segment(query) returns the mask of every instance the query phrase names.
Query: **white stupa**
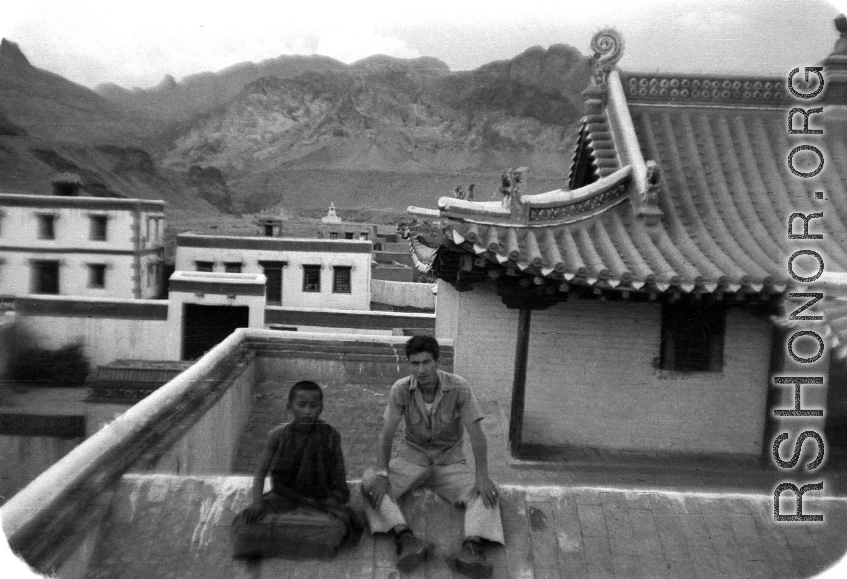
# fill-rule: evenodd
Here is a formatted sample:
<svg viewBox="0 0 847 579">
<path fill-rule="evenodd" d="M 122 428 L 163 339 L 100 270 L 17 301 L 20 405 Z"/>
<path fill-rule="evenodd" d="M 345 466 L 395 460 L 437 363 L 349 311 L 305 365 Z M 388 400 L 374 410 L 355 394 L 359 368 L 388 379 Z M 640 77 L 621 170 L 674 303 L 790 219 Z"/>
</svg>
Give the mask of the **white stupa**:
<svg viewBox="0 0 847 579">
<path fill-rule="evenodd" d="M 321 218 L 322 223 L 341 223 L 342 221 L 340 217 L 336 214 L 336 210 L 333 201 L 328 210 L 327 215 Z"/>
</svg>

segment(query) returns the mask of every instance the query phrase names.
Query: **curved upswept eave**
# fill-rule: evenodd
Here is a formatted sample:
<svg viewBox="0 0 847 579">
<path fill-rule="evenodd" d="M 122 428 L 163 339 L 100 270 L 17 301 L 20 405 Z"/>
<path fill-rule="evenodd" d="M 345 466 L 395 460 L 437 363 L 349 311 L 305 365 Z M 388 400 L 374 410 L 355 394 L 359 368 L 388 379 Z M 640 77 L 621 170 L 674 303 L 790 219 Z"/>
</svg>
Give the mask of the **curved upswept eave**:
<svg viewBox="0 0 847 579">
<path fill-rule="evenodd" d="M 596 280 L 608 280 L 610 274 L 608 266 L 602 258 L 593 243 L 587 227 L 579 227 L 576 232 L 575 240 L 581 255 L 585 256 L 589 271 L 589 278 L 593 284 Z"/>
<path fill-rule="evenodd" d="M 711 189 L 715 194 L 715 203 L 720 206 L 727 227 L 740 247 L 772 277 L 781 277 L 784 271 L 784 262 L 779 255 L 779 251 L 772 241 L 769 233 L 761 223 L 753 208 L 752 202 L 747 198 L 745 203 L 746 189 L 741 178 L 742 170 L 737 159 L 733 154 L 735 147 L 728 130 L 728 122 L 722 114 L 711 122 L 705 115 L 701 115 L 699 123 L 706 152 L 704 156 L 706 167 L 710 173 Z"/>
<path fill-rule="evenodd" d="M 569 229 L 565 228 L 560 232 L 559 239 L 559 245 L 564 251 L 567 267 L 566 271 L 570 274 L 570 279 L 575 276 L 586 277 L 589 275 L 589 270 L 581 254 L 574 238 Z"/>
<path fill-rule="evenodd" d="M 639 287 L 653 282 L 657 274 L 670 273 L 671 277 L 676 274 L 646 234 L 643 226 L 639 223 L 633 223 L 634 216 L 632 208 L 629 206 L 626 216 L 631 228 L 627 228 L 619 212 L 612 212 L 609 216 L 609 228 L 617 244 L 617 248 L 623 259 L 628 265 L 635 277 L 633 284 Z"/>
<path fill-rule="evenodd" d="M 551 228 L 545 228 L 540 241 L 540 245 L 544 261 L 542 265 L 542 275 L 549 275 L 553 273 L 560 274 L 564 274 L 567 269 L 564 259 L 559 249 Z"/>
<path fill-rule="evenodd" d="M 847 180 L 847 149 L 843 140 L 839 138 L 830 141 L 828 151 L 832 158 L 829 170 L 822 173 L 824 184 L 824 195 L 829 201 L 819 201 L 819 206 L 815 210 L 825 213 L 820 226 L 811 225 L 816 221 L 810 221 L 810 230 L 814 232 L 823 229 L 825 237 L 821 242 L 826 248 L 831 258 L 836 260 L 839 271 L 847 271 L 847 214 L 847 189 L 844 185 Z"/>
<path fill-rule="evenodd" d="M 738 144 L 726 154 L 731 155 L 732 163 L 731 172 L 736 179 L 737 188 L 734 192 L 739 198 L 742 205 L 749 207 L 748 211 L 756 215 L 765 230 L 773 258 L 778 262 L 783 262 L 785 257 L 785 222 L 778 217 L 778 207 L 774 205 L 773 197 L 766 187 L 762 169 L 754 154 L 753 139 L 749 125 L 744 115 L 738 115 L 725 129 L 730 133 L 725 136 L 725 146 L 729 146 L 731 140 Z"/>
<path fill-rule="evenodd" d="M 725 284 L 730 276 L 701 249 L 683 225 L 676 207 L 676 201 L 670 190 L 672 184 L 669 177 L 664 177 L 660 183 L 660 193 L 659 204 L 664 213 L 665 219 L 664 227 L 655 229 L 650 236 L 667 261 L 679 269 L 680 257 L 686 262 L 698 265 L 698 268 L 704 270 L 708 282 Z M 663 160 L 667 157 L 664 153 L 667 148 L 674 146 L 660 143 L 653 127 L 652 115 L 645 111 L 641 117 L 641 130 L 644 138 L 643 142 L 650 157 Z M 679 162 L 674 163 L 672 159 L 668 162 L 672 170 L 674 165 L 679 166 Z"/>
<path fill-rule="evenodd" d="M 749 276 L 722 247 L 715 242 L 713 234 L 703 221 L 696 206 L 695 197 L 688 184 L 681 176 L 686 175 L 688 179 L 697 180 L 697 175 L 691 175 L 680 153 L 683 144 L 677 141 L 675 128 L 669 113 L 663 112 L 660 119 L 664 135 L 667 140 L 666 149 L 666 157 L 670 166 L 671 178 L 667 184 L 668 188 L 673 187 L 675 197 L 681 207 L 680 224 L 683 218 L 689 226 L 683 228 L 672 225 L 669 232 L 674 240 L 687 238 L 690 231 L 691 238 L 700 251 L 705 255 L 736 284 L 745 285 L 749 280 Z M 689 154 L 690 143 L 683 149 Z M 688 246 L 682 246 L 683 252 L 687 254 Z M 666 207 L 660 201 L 660 205 L 664 211 Z M 673 204 L 669 199 L 668 206 Z M 687 141 L 683 134 L 682 140 Z"/>
<path fill-rule="evenodd" d="M 633 277 L 606 229 L 603 219 L 598 219 L 593 225 L 594 234 L 591 238 L 596 239 L 595 245 L 598 252 L 602 257 L 603 261 L 609 266 L 611 279 L 625 285 L 630 284 Z"/>
<path fill-rule="evenodd" d="M 709 141 L 706 135 L 695 135 L 695 128 L 691 116 L 687 112 L 679 115 L 682 128 L 682 139 L 688 158 L 688 165 L 692 171 L 693 189 L 686 189 L 684 194 L 691 195 L 689 207 L 696 211 L 700 220 L 710 232 L 710 241 L 719 247 L 732 262 L 734 266 L 743 272 L 754 283 L 770 278 L 771 273 L 761 266 L 759 260 L 769 261 L 766 255 L 753 243 L 745 243 L 745 238 L 740 219 L 733 223 L 735 216 L 728 210 L 724 216 L 718 209 L 712 194 L 712 188 L 720 184 L 720 180 L 714 181 L 707 174 L 704 164 L 710 157 L 708 150 Z M 700 130 L 707 130 L 707 126 L 701 123 Z M 736 239 L 736 233 L 740 236 L 741 240 Z M 706 149 L 701 154 L 701 146 Z"/>
<path fill-rule="evenodd" d="M 845 222 L 835 207 L 839 206 L 838 200 L 844 201 L 843 185 L 840 179 L 834 178 L 838 173 L 838 163 L 833 161 L 838 158 L 837 152 L 830 149 L 830 142 L 825 142 L 823 146 L 825 157 L 829 157 L 828 162 L 821 174 L 813 179 L 804 179 L 792 175 L 786 166 L 781 167 L 779 172 L 789 194 L 789 210 L 784 215 L 785 222 L 784 231 L 787 238 L 787 218 L 795 212 L 809 213 L 824 212 L 824 219 L 810 221 L 810 231 L 825 231 L 825 237 L 821 245 L 831 259 L 835 259 L 842 272 L 847 264 L 844 246 L 831 238 L 832 232 L 845 230 Z M 789 141 L 786 132 L 771 130 L 771 134 L 787 162 L 788 153 L 797 142 Z M 813 200 L 815 190 L 823 190 L 826 195 L 830 195 L 831 202 Z M 802 231 L 802 223 L 798 218 L 794 225 L 794 232 Z M 825 239 L 830 236 L 829 242 Z"/>
</svg>

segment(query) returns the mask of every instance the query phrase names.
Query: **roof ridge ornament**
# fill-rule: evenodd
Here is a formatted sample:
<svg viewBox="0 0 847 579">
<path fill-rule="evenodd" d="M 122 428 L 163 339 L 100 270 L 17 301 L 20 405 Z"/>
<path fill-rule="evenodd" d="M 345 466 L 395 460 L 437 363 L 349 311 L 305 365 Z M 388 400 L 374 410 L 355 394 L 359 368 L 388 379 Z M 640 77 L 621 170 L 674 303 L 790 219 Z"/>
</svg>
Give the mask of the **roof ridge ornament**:
<svg viewBox="0 0 847 579">
<path fill-rule="evenodd" d="M 661 187 L 662 172 L 661 167 L 655 160 L 648 160 L 646 163 L 646 188 L 639 196 L 639 204 L 637 208 L 637 212 L 640 217 L 644 218 L 646 225 L 651 226 L 658 224 L 663 213 L 659 206 L 659 195 Z"/>
<path fill-rule="evenodd" d="M 501 176 L 501 184 L 499 190 L 503 197 L 503 207 L 509 210 L 513 219 L 523 222 L 528 219 L 528 210 L 526 205 L 522 198 L 523 194 L 523 188 L 522 184 L 528 171 L 528 167 L 520 167 L 516 169 L 509 168 L 505 170 Z"/>
<path fill-rule="evenodd" d="M 593 58 L 592 87 L 606 88 L 608 75 L 623 56 L 624 44 L 624 40 L 622 35 L 616 28 L 608 27 L 597 32 L 592 38 L 590 46 L 594 53 Z"/>
</svg>

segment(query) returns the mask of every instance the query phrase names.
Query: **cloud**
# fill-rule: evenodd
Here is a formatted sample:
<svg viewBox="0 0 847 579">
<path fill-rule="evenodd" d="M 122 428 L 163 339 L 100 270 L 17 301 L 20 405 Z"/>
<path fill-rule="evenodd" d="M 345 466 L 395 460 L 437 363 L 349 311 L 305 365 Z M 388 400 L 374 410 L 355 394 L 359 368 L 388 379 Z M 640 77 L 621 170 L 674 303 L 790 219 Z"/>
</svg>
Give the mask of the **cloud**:
<svg viewBox="0 0 847 579">
<path fill-rule="evenodd" d="M 710 9 L 705 6 L 700 6 L 672 19 L 673 25 L 685 28 L 688 32 L 693 34 L 702 33 L 713 33 L 730 28 L 734 29 L 737 26 L 743 25 L 745 21 L 744 16 L 738 12 L 733 12 L 726 10 L 719 10 Z"/>
<path fill-rule="evenodd" d="M 415 58 L 421 56 L 419 52 L 411 47 L 404 41 L 398 38 L 382 34 L 372 29 L 368 30 L 362 29 L 355 26 L 334 26 L 330 28 L 324 28 L 318 32 L 316 53 L 338 59 L 346 63 L 350 63 L 374 54 L 383 54 L 400 58 Z"/>
</svg>

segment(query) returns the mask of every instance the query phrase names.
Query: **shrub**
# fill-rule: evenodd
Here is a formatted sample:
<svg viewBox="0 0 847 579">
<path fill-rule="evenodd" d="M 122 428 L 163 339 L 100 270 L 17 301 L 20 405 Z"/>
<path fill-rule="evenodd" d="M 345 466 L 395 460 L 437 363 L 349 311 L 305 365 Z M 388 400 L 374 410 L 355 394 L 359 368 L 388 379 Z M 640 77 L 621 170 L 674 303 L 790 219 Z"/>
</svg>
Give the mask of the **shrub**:
<svg viewBox="0 0 847 579">
<path fill-rule="evenodd" d="M 7 369 L 8 379 L 22 384 L 44 386 L 79 386 L 83 384 L 90 370 L 89 359 L 84 355 L 83 345 L 79 343 L 70 344 L 53 351 L 30 343 L 21 345 L 13 350 Z"/>
</svg>

